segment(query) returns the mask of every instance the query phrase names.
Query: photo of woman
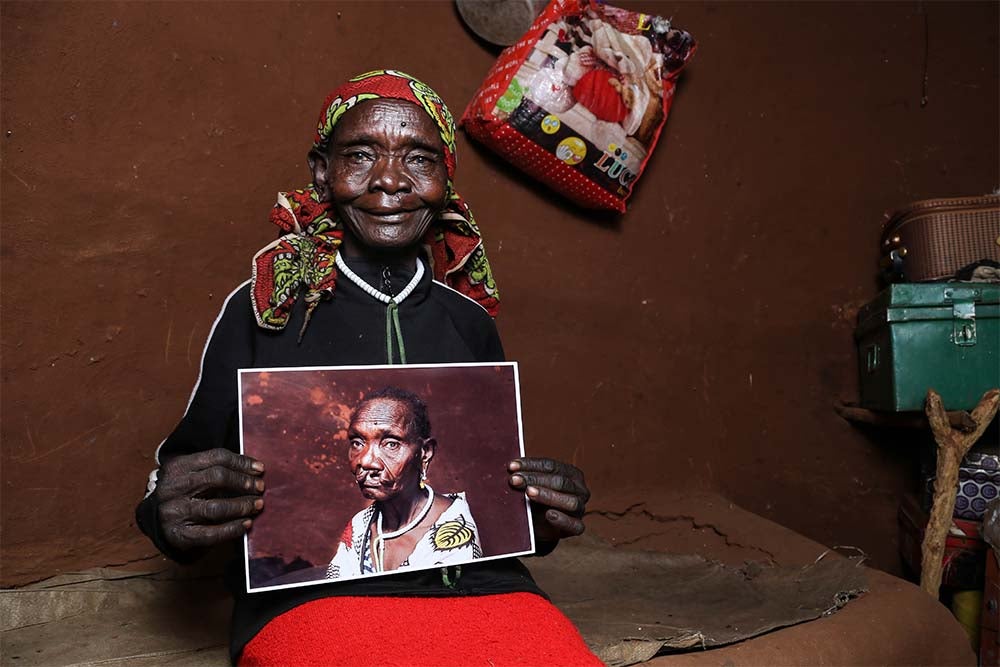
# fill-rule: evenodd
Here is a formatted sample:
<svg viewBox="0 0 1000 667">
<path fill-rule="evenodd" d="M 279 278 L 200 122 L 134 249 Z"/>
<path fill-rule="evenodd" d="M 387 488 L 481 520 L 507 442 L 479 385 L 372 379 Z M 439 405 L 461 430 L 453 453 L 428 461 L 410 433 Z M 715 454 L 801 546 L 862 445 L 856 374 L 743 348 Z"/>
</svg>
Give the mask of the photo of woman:
<svg viewBox="0 0 1000 667">
<path fill-rule="evenodd" d="M 525 495 L 512 490 L 505 479 L 508 461 L 523 455 L 516 363 L 409 366 L 258 369 L 240 371 L 240 427 L 244 454 L 268 458 L 268 504 L 247 536 L 246 580 L 248 592 L 386 575 L 399 571 L 442 570 L 440 576 L 454 576 L 447 568 L 534 551 L 534 539 Z"/>
<path fill-rule="evenodd" d="M 436 496 L 427 479 L 436 444 L 431 434 L 426 404 L 415 394 L 395 387 L 388 387 L 366 395 L 355 410 L 348 430 L 350 468 L 364 497 L 374 502 L 354 516 L 342 535 L 337 551 L 327 570 L 327 578 L 333 579 L 414 567 L 429 567 L 463 562 L 483 556 L 476 525 L 463 492 Z"/>
</svg>

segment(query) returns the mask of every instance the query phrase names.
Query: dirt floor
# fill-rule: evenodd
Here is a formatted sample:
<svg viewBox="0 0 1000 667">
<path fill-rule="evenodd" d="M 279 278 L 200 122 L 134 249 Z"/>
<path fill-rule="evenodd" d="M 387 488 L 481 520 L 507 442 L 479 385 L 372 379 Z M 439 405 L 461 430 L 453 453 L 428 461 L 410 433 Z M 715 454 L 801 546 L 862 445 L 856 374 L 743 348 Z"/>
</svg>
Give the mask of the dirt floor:
<svg viewBox="0 0 1000 667">
<path fill-rule="evenodd" d="M 919 433 L 887 435 L 856 430 L 833 413 L 834 400 L 857 397 L 852 329 L 857 308 L 875 295 L 879 228 L 883 212 L 919 198 L 984 193 L 998 186 L 998 5 L 994 3 L 671 3 L 620 2 L 621 6 L 661 13 L 695 35 L 701 47 L 681 79 L 667 127 L 621 219 L 579 210 L 460 136 L 457 186 L 476 212 L 503 296 L 499 325 L 509 358 L 520 361 L 527 452 L 569 459 L 586 471 L 596 501 L 626 489 L 653 498 L 666 492 L 713 490 L 820 543 L 860 546 L 876 567 L 898 572 L 896 514 L 900 493 L 914 485 Z M 22 584 L 64 572 L 156 558 L 131 521 L 157 445 L 180 417 L 198 372 L 200 350 L 225 295 L 249 276 L 251 255 L 276 234 L 266 218 L 278 190 L 304 185 L 314 116 L 327 92 L 351 74 L 389 65 L 428 80 L 459 115 L 498 54 L 466 32 L 451 2 L 237 3 L 3 2 L 2 17 L 2 243 L 2 584 Z"/>
<path fill-rule="evenodd" d="M 229 663 L 226 641 L 230 603 L 210 561 L 194 568 L 180 568 L 164 561 L 68 574 L 20 589 L 1 591 L 3 664 L 23 667 L 148 666 L 220 667 Z M 864 569 L 868 592 L 826 616 L 725 646 L 663 655 L 647 663 L 652 667 L 741 665 L 975 665 L 975 660 L 963 631 L 947 610 L 915 586 L 876 570 Z M 819 556 L 840 559 L 823 546 L 746 511 L 715 494 L 664 496 L 649 502 L 626 495 L 610 498 L 592 517 L 592 532 L 604 541 L 605 559 L 628 550 L 644 549 L 677 554 L 697 553 L 735 568 L 753 560 L 766 569 L 773 566 L 794 568 L 801 579 Z M 566 541 L 549 558 L 525 560 L 545 589 L 572 619 L 578 607 L 577 583 L 589 573 L 566 565 L 579 541 Z M 591 647 L 607 626 L 599 620 L 603 615 L 619 624 L 638 615 L 616 593 L 621 584 L 611 576 L 589 577 L 596 600 L 618 599 L 620 607 L 601 605 L 591 617 L 598 620 L 579 627 Z M 689 628 L 693 634 L 710 628 L 683 624 L 683 611 L 672 605 L 651 606 L 647 598 L 641 612 L 642 623 Z M 730 605 L 725 596 L 704 596 L 719 601 L 719 619 L 707 621 L 718 630 Z M 669 577 L 666 569 L 658 571 L 658 578 Z M 650 586 L 664 586 L 664 582 L 650 580 Z"/>
</svg>

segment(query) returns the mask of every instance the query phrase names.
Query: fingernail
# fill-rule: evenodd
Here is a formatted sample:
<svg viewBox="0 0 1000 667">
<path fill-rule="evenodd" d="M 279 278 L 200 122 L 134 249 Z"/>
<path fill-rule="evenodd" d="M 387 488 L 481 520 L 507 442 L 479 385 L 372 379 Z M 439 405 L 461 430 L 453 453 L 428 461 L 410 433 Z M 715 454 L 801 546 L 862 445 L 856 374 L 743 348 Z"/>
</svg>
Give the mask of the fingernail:
<svg viewBox="0 0 1000 667">
<path fill-rule="evenodd" d="M 258 461 L 254 461 L 252 464 L 252 469 L 258 472 L 263 472 L 264 470 L 264 464 Z"/>
<path fill-rule="evenodd" d="M 515 460 L 508 463 L 508 471 L 514 472 L 520 470 L 521 466 L 520 461 Z"/>
<path fill-rule="evenodd" d="M 260 510 L 262 509 L 264 504 L 262 499 L 257 499 L 254 503 L 254 509 L 256 510 Z"/>
<path fill-rule="evenodd" d="M 515 485 L 519 486 L 523 484 L 525 480 L 522 476 L 518 475 L 512 475 L 511 478 L 511 482 Z"/>
<path fill-rule="evenodd" d="M 263 480 L 257 480 L 255 484 L 255 487 L 257 491 L 262 492 L 264 491 L 265 485 Z"/>
<path fill-rule="evenodd" d="M 537 497 L 539 494 L 539 489 L 535 487 L 531 486 L 529 486 L 526 490 L 526 494 L 531 497 Z"/>
<path fill-rule="evenodd" d="M 248 519 L 244 521 L 243 520 L 242 524 L 245 529 L 249 529 L 252 525 L 252 521 Z"/>
</svg>

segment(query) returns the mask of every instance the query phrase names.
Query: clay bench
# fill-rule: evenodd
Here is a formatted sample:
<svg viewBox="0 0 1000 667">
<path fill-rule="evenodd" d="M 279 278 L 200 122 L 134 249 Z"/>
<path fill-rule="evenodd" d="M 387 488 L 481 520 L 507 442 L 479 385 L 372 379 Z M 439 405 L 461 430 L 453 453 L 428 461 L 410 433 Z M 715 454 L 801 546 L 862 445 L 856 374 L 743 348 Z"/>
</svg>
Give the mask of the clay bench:
<svg viewBox="0 0 1000 667">
<path fill-rule="evenodd" d="M 119 568 L 66 574 L 20 589 L 3 591 L 3 665 L 36 666 L 168 666 L 203 667 L 228 665 L 226 639 L 230 604 L 217 573 L 217 563 L 207 563 L 194 568 L 179 568 L 163 560 L 159 572 L 137 572 Z M 652 667 L 679 665 L 976 665 L 967 637 L 947 609 L 914 585 L 874 569 L 864 568 L 868 591 L 830 615 L 717 648 L 659 655 L 647 663 Z M 635 493 L 628 497 L 593 499 L 588 517 L 588 531 L 606 542 L 609 549 L 642 549 L 684 554 L 696 553 L 736 568 L 751 560 L 782 567 L 812 564 L 829 549 L 792 531 L 739 508 L 718 495 L 707 494 L 664 497 L 660 494 Z M 544 572 L 539 579 L 559 605 L 559 582 Z"/>
</svg>

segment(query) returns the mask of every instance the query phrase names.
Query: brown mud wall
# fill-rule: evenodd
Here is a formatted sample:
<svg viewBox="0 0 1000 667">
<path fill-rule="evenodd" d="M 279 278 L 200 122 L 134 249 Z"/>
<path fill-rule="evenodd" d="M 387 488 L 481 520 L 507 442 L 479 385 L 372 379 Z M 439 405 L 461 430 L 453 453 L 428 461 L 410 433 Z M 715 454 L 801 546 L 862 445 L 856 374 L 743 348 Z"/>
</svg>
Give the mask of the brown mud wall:
<svg viewBox="0 0 1000 667">
<path fill-rule="evenodd" d="M 650 1 L 621 4 L 670 16 L 699 39 L 701 48 L 685 72 L 666 129 L 624 217 L 616 221 L 573 208 L 460 136 L 459 188 L 476 211 L 504 298 L 499 324 L 509 357 L 520 362 L 528 451 L 568 459 L 586 470 L 596 500 L 623 489 L 717 491 L 747 508 L 825 543 L 857 545 L 871 554 L 875 566 L 897 571 L 895 513 L 900 492 L 912 486 L 915 434 L 890 446 L 842 421 L 831 409 L 836 398 L 856 396 L 852 327 L 857 306 L 874 296 L 879 224 L 883 211 L 923 197 L 984 193 L 998 185 L 998 5 L 994 3 L 661 3 Z M 157 444 L 179 418 L 197 374 L 202 345 L 225 294 L 249 276 L 249 257 L 276 234 L 266 217 L 276 191 L 306 183 L 305 156 L 318 107 L 328 91 L 350 74 L 384 66 L 406 69 L 433 84 L 459 114 L 497 55 L 466 32 L 450 1 L 373 3 L 3 3 L 2 8 L 2 533 L 3 585 L 21 583 L 66 570 L 149 558 L 153 550 L 131 523 Z"/>
</svg>

